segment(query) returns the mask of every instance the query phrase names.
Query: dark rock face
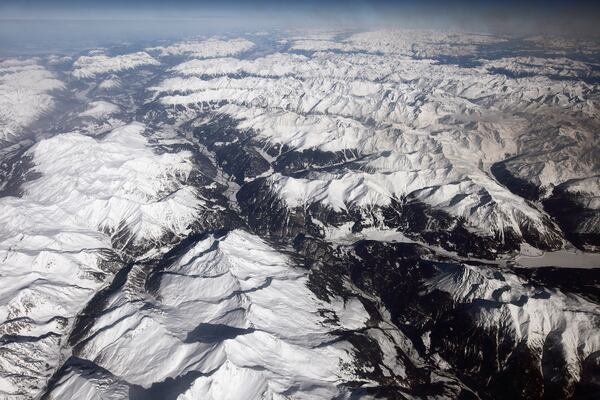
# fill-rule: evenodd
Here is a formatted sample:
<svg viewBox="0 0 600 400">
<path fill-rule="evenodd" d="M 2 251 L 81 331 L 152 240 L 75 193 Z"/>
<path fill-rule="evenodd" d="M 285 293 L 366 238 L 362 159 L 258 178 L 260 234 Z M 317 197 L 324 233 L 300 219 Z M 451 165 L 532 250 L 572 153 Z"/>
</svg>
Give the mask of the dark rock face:
<svg viewBox="0 0 600 400">
<path fill-rule="evenodd" d="M 401 281 L 395 280 L 394 272 L 376 263 L 373 257 L 363 260 L 362 256 L 381 249 L 374 249 L 369 246 L 378 242 L 363 242 L 347 249 L 336 249 L 321 240 L 298 236 L 294 242 L 294 248 L 300 253 L 305 267 L 310 268 L 309 287 L 318 297 L 326 301 L 335 296 L 345 298 L 358 297 L 370 316 L 369 326 L 374 330 L 379 330 L 385 335 L 389 334 L 377 326 L 384 318 L 381 312 L 381 305 L 373 300 L 378 298 L 392 315 L 392 320 L 401 331 L 412 341 L 410 346 L 415 348 L 422 357 L 425 353 L 425 348 L 416 330 L 406 324 L 407 320 L 402 314 L 410 310 L 400 305 L 419 290 L 417 286 L 412 287 L 415 291 L 404 291 L 408 286 L 408 280 Z M 470 389 L 461 385 L 457 378 L 449 374 L 447 383 L 435 382 L 435 367 L 430 364 L 424 365 L 403 349 L 397 347 L 397 362 L 404 366 L 406 375 L 401 376 L 386 368 L 383 359 L 391 355 L 385 354 L 378 343 L 366 334 L 368 330 L 339 332 L 340 337 L 352 343 L 357 350 L 356 357 L 356 372 L 361 378 L 378 381 L 380 385 L 370 388 L 358 387 L 354 389 L 354 396 L 374 395 L 384 398 L 407 398 L 404 396 L 438 396 L 445 395 L 458 398 L 476 398 Z M 415 245 L 400 245 L 399 252 L 405 253 L 407 257 L 417 257 L 427 251 Z M 363 295 L 347 287 L 346 280 L 359 288 Z M 398 270 L 409 265 L 401 261 Z M 421 310 L 414 310 L 416 316 Z"/>
<path fill-rule="evenodd" d="M 469 272 L 462 264 L 452 260 L 442 261 L 430 261 L 431 252 L 417 245 L 368 241 L 362 241 L 348 247 L 335 249 L 316 239 L 303 238 L 295 240 L 295 248 L 307 257 L 307 265 L 311 266 L 310 288 L 323 299 L 333 295 L 350 296 L 347 287 L 339 282 L 348 278 L 361 292 L 379 299 L 389 312 L 393 323 L 411 340 L 411 344 L 418 353 L 432 364 L 436 353 L 450 364 L 452 372 L 471 390 L 483 399 L 539 399 L 584 398 L 597 388 L 597 378 L 591 378 L 598 365 L 596 357 L 590 356 L 582 365 L 583 374 L 587 369 L 588 379 L 579 384 L 567 367 L 560 330 L 552 332 L 544 339 L 542 352 L 538 351 L 519 339 L 514 326 L 500 321 L 510 321 L 499 290 L 494 296 L 497 300 L 454 298 L 431 283 L 447 279 L 458 281 L 468 279 Z M 427 370 L 413 365 L 413 372 L 406 383 L 417 393 L 431 395 L 437 393 L 431 383 L 427 384 L 428 376 Z M 387 399 L 402 395 L 403 389 L 392 385 L 385 388 Z M 381 319 L 376 306 L 366 307 L 374 321 Z M 581 289 L 577 279 L 570 284 L 566 283 L 563 289 L 569 291 Z M 546 284 L 551 283 L 552 277 L 529 283 L 543 291 L 542 280 Z M 514 306 L 522 307 L 528 301 L 527 296 L 513 301 Z M 372 352 L 358 355 L 374 362 L 378 358 Z M 424 345 L 423 336 L 429 334 L 430 345 Z M 493 274 L 498 279 L 502 279 L 502 272 Z M 584 292 L 594 292 L 595 288 L 586 288 Z M 424 387 L 429 388 L 426 393 L 418 391 Z M 478 283 L 473 282 L 472 290 L 476 290 Z M 485 322 L 491 319 L 497 322 L 491 324 Z M 410 365 L 406 357 L 403 364 Z M 364 304 L 370 301 L 363 298 Z M 371 377 L 378 380 L 382 377 Z"/>
<path fill-rule="evenodd" d="M 514 175 L 507 166 L 511 159 L 493 164 L 491 168 L 492 173 L 499 183 L 503 185 L 513 193 L 522 197 L 528 201 L 535 202 L 541 199 L 544 194 L 544 190 L 533 183 Z M 519 227 L 522 233 L 524 241 L 534 246 L 543 250 L 556 250 L 562 247 L 561 233 L 555 228 L 554 222 L 544 215 L 542 218 L 545 225 L 550 228 L 551 234 L 547 235 L 540 234 L 536 228 L 531 226 L 527 221 L 523 221 Z M 564 231 L 564 224 L 560 218 L 569 218 L 564 214 L 563 210 L 551 210 L 559 207 L 551 205 L 555 203 L 551 200 L 549 205 L 546 204 L 548 200 L 544 200 L 544 207 L 550 216 L 556 220 L 560 226 Z M 571 217 L 578 214 L 576 218 L 580 219 L 584 219 L 589 216 L 582 214 L 580 210 L 572 210 Z M 567 235 L 567 239 L 577 245 L 578 238 L 571 235 Z"/>
<path fill-rule="evenodd" d="M 539 199 L 542 192 L 537 186 L 512 174 L 506 165 L 505 161 L 496 163 L 491 167 L 491 171 L 495 178 L 503 185 L 511 191 L 511 192 L 529 200 L 534 201 Z"/>
<path fill-rule="evenodd" d="M 270 187 L 266 178 L 259 178 L 242 186 L 237 194 L 237 200 L 249 226 L 256 232 L 262 235 L 277 238 L 293 237 L 295 232 L 299 232 L 305 229 L 306 225 L 305 215 L 288 209 L 284 203 Z"/>
<path fill-rule="evenodd" d="M 546 267 L 533 269 L 525 268 L 518 268 L 512 269 L 520 276 L 521 276 L 533 285 L 543 288 L 555 288 L 584 297 L 595 303 L 600 303 L 600 272 L 597 268 L 585 269 Z M 539 296 L 548 296 L 547 289 L 541 289 Z"/>
<path fill-rule="evenodd" d="M 358 158 L 356 151 L 336 152 L 329 152 L 312 149 L 306 149 L 301 151 L 291 151 L 283 152 L 276 160 L 273 165 L 274 171 L 290 176 L 301 177 L 310 171 L 315 170 L 325 171 L 332 168 L 340 169 L 346 167 L 350 164 L 354 163 Z"/>
<path fill-rule="evenodd" d="M 585 196 L 565 192 L 558 186 L 549 198 L 545 199 L 543 203 L 545 209 L 558 223 L 569 241 L 582 250 L 592 250 L 600 248 L 600 229 L 589 226 L 590 221 L 600 221 L 600 211 L 585 207 L 586 201 Z"/>
<path fill-rule="evenodd" d="M 32 161 L 32 157 L 26 154 L 26 149 L 20 149 L 8 157 L 0 161 L 0 197 L 11 196 L 20 197 L 22 193 L 21 185 L 26 182 L 34 180 L 40 176 L 38 172 L 34 171 Z"/>
<path fill-rule="evenodd" d="M 114 276 L 112 280 L 107 287 L 100 291 L 88 302 L 83 310 L 77 317 L 74 322 L 71 332 L 68 339 L 68 343 L 75 348 L 73 350 L 74 355 L 77 355 L 77 349 L 81 342 L 85 339 L 89 329 L 92 327 L 95 320 L 101 313 L 106 305 L 107 301 L 111 295 L 119 290 L 124 285 L 133 265 L 123 265 Z"/>
<path fill-rule="evenodd" d="M 214 152 L 218 166 L 224 171 L 235 178 L 236 183 L 243 184 L 246 178 L 252 178 L 260 175 L 269 170 L 270 164 L 260 154 L 255 148 L 256 144 L 252 141 L 252 136 L 248 133 L 241 132 L 235 129 L 233 123 L 230 118 L 222 116 L 198 128 L 194 129 L 194 136 L 212 152 Z"/>
<path fill-rule="evenodd" d="M 363 229 L 366 217 L 374 222 L 402 232 L 411 238 L 425 242 L 465 256 L 493 259 L 500 254 L 509 253 L 518 249 L 522 241 L 544 250 L 559 249 L 563 241 L 553 221 L 544 216 L 544 224 L 550 233 L 543 234 L 524 217 L 519 226 L 522 238 L 510 228 L 489 237 L 473 233 L 464 220 L 450 215 L 421 202 L 411 195 L 401 199 L 393 199 L 390 206 L 365 209 L 350 206 L 347 211 L 335 211 L 316 203 L 301 209 L 290 209 L 273 191 L 267 175 L 269 170 L 297 178 L 310 178 L 314 172 L 342 173 L 347 170 L 360 168 L 362 156 L 355 151 L 327 152 L 313 149 L 298 151 L 280 145 L 270 146 L 257 142 L 253 131 L 239 131 L 234 120 L 227 116 L 206 114 L 210 121 L 193 130 L 193 136 L 215 156 L 216 167 L 223 170 L 241 187 L 236 195 L 245 219 L 263 235 L 274 237 L 292 236 L 299 233 L 306 233 L 316 236 L 322 235 L 314 220 L 333 226 L 354 221 L 353 231 L 357 232 Z M 497 163 L 491 168 L 498 180 L 514 192 L 528 199 L 537 200 L 541 192 L 536 186 L 512 175 L 503 163 Z M 270 162 L 263 157 L 261 151 L 274 159 Z"/>
<path fill-rule="evenodd" d="M 581 378 L 580 382 L 577 383 L 575 391 L 575 398 L 583 400 L 590 400 L 595 398 L 600 391 L 600 352 L 595 352 L 584 360 L 583 365 Z"/>
<path fill-rule="evenodd" d="M 320 221 L 335 226 L 348 222 L 355 222 L 359 216 L 351 213 L 344 213 L 336 212 L 330 208 L 314 203 L 306 208 L 289 208 L 285 203 L 272 189 L 267 178 L 259 178 L 242 186 L 237 194 L 237 200 L 248 225 L 256 232 L 277 241 L 288 241 L 299 235 L 310 235 L 316 237 L 323 237 L 322 231 L 314 220 Z"/>
<path fill-rule="evenodd" d="M 237 199 L 244 214 L 248 220 L 248 224 L 262 234 L 277 237 L 293 237 L 297 234 L 308 234 L 322 238 L 322 234 L 314 219 L 331 226 L 338 226 L 347 222 L 354 222 L 353 232 L 358 232 L 367 227 L 364 223 L 364 213 L 370 212 L 371 219 L 388 227 L 399 231 L 416 240 L 421 240 L 430 244 L 439 246 L 450 251 L 454 251 L 460 255 L 494 259 L 499 254 L 517 250 L 521 241 L 512 231 L 504 232 L 502 241 L 497 237 L 486 237 L 475 234 L 468 230 L 463 220 L 453 217 L 442 211 L 433 209 L 424 203 L 414 200 L 398 201 L 394 200 L 389 207 L 382 208 L 376 207 L 369 211 L 351 207 L 347 212 L 338 212 L 315 203 L 306 208 L 290 209 L 285 204 L 270 187 L 267 178 L 261 178 L 243 185 L 237 195 Z"/>
<path fill-rule="evenodd" d="M 465 221 L 451 216 L 440 210 L 436 210 L 425 204 L 410 198 L 406 198 L 399 201 L 394 200 L 390 206 L 383 210 L 385 224 L 391 228 L 395 228 L 416 239 L 420 239 L 430 244 L 437 245 L 449 251 L 453 251 L 462 256 L 471 256 L 492 259 L 499 253 L 505 253 L 518 249 L 521 240 L 511 231 L 504 232 L 502 241 L 499 234 L 495 237 L 487 237 L 475 234 L 468 230 Z"/>
</svg>

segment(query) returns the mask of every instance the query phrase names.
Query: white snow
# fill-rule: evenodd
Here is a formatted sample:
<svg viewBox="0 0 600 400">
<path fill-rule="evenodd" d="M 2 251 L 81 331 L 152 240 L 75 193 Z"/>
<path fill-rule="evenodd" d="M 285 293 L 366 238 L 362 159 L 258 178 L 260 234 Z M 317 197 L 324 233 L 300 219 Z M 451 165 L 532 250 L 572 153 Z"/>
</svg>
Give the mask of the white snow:
<svg viewBox="0 0 600 400">
<path fill-rule="evenodd" d="M 403 30 L 384 30 L 356 33 L 341 41 L 336 41 L 331 38 L 310 38 L 293 41 L 292 50 L 313 51 L 335 50 L 345 52 L 360 52 L 394 54 L 430 58 L 441 56 L 461 56 L 475 53 L 479 45 L 501 42 L 505 39 L 495 36 L 489 35 L 452 32 L 446 32 L 435 30 L 424 30 L 407 29 Z"/>
<path fill-rule="evenodd" d="M 164 136 L 164 143 L 183 143 L 176 129 L 208 110 L 234 118 L 238 130 L 251 132 L 260 146 L 284 145 L 293 150 L 335 152 L 343 161 L 298 178 L 267 171 L 268 183 L 290 209 L 318 203 L 339 212 L 360 206 L 366 225 L 360 233 L 352 233 L 353 223 L 331 226 L 315 220 L 327 240 L 343 246 L 361 239 L 415 243 L 401 233 L 386 230 L 376 209 L 408 195 L 450 215 L 465 218 L 470 229 L 485 234 L 512 228 L 518 235 L 524 228 L 553 237 L 560 234 L 546 219 L 541 206 L 524 200 L 499 184 L 489 173 L 491 164 L 520 153 L 529 157 L 510 161 L 511 173 L 550 190 L 556 186 L 580 197 L 585 208 L 600 209 L 600 180 L 597 175 L 600 118 L 598 85 L 563 78 L 596 78 L 598 65 L 569 58 L 511 57 L 481 61 L 482 66 L 458 66 L 436 62 L 436 57 L 476 55 L 480 46 L 504 41 L 500 36 L 417 30 L 383 31 L 342 34 L 334 31 L 294 32 L 277 44 L 280 52 L 247 59 L 235 58 L 256 46 L 243 38 L 195 40 L 112 57 L 100 48 L 73 62 L 73 77 L 89 79 L 89 93 L 129 89 L 119 73 L 145 66 L 167 65 L 183 58 L 187 61 L 164 71 L 164 79 L 149 89 L 149 120 L 156 111 L 176 121 L 176 127 L 160 120 L 159 133 L 132 122 L 103 135 L 84 135 L 82 129 L 47 136 L 27 152 L 39 177 L 23 184 L 23 197 L 0 197 L 0 335 L 33 337 L 37 340 L 0 342 L 0 398 L 34 399 L 71 351 L 67 338 L 81 309 L 127 263 L 134 262 L 123 286 L 97 307 L 98 316 L 84 331 L 77 355 L 103 368 L 92 373 L 73 366 L 60 378 L 49 398 L 127 399 L 131 384 L 148 389 L 154 384 L 192 372 L 202 372 L 186 387 L 177 400 L 208 399 L 347 398 L 346 383 L 357 379 L 354 346 L 333 332 L 357 329 L 375 341 L 383 353 L 384 374 L 406 377 L 405 356 L 418 367 L 425 364 L 410 340 L 391 324 L 388 310 L 381 309 L 381 320 L 371 317 L 362 296 L 320 298 L 309 289 L 308 271 L 295 266 L 295 260 L 248 232 L 239 230 L 198 240 L 160 268 L 148 261 L 170 249 L 171 243 L 190 234 L 192 224 L 204 218 L 205 202 L 188 180 L 198 167 L 191 151 L 158 152 L 152 143 Z M 506 328 L 540 355 L 546 335 L 559 331 L 571 374 L 577 374 L 580 360 L 600 349 L 598 306 L 579 296 L 532 286 L 506 268 L 507 258 L 492 267 L 478 264 L 446 269 L 427 282 L 427 290 L 445 292 L 459 303 L 485 300 L 498 305 L 479 309 L 476 319 L 483 329 Z M 65 86 L 36 59 L 11 59 L 0 62 L 0 141 L 18 141 L 24 131 L 53 106 L 52 92 Z M 599 256 L 567 250 L 545 254 L 526 247 L 514 262 L 522 266 L 600 267 Z M 100 120 L 129 111 L 120 97 L 118 102 L 95 100 L 73 114 Z M 577 49 L 577 43 L 558 40 L 553 47 L 564 52 Z M 593 233 L 600 225 L 591 217 L 581 229 Z M 47 57 L 50 65 L 64 65 L 70 58 Z M 443 369 L 452 367 L 437 354 L 432 357 Z M 151 249 L 134 260 L 131 248 Z M 431 246 L 435 257 L 454 255 Z M 531 43 L 550 45 L 544 38 L 530 38 Z M 497 68 L 523 77 L 517 78 L 496 73 Z M 432 382 L 451 378 L 432 372 Z M 595 48 L 584 42 L 584 53 Z M 357 289 L 343 281 L 350 292 Z"/>
<path fill-rule="evenodd" d="M 115 89 L 121 87 L 121 80 L 115 75 L 111 75 L 110 77 L 102 81 L 98 86 L 98 88 L 104 90 L 108 90 Z"/>
<path fill-rule="evenodd" d="M 492 329 L 502 326 L 513 331 L 517 343 L 524 340 L 528 347 L 541 354 L 546 337 L 552 332 L 561 332 L 561 341 L 566 359 L 569 364 L 569 374 L 577 380 L 579 376 L 578 362 L 600 349 L 600 332 L 597 328 L 599 322 L 597 305 L 579 296 L 566 294 L 557 289 L 551 289 L 551 296 L 535 296 L 541 288 L 530 285 L 525 280 L 504 270 L 498 278 L 498 269 L 467 265 L 465 270 L 450 271 L 441 275 L 431 282 L 431 290 L 441 290 L 447 292 L 458 302 L 469 302 L 481 299 L 498 303 L 498 307 L 485 307 L 480 310 L 476 318 L 480 327 Z M 524 296 L 527 301 L 523 305 L 516 305 Z"/>
<path fill-rule="evenodd" d="M 108 116 L 112 114 L 118 113 L 120 110 L 119 106 L 109 102 L 105 101 L 95 101 L 90 103 L 89 104 L 89 108 L 80 114 L 80 116 L 91 117 L 98 119 L 104 117 Z"/>
<path fill-rule="evenodd" d="M 44 113 L 52 109 L 54 102 L 51 92 L 64 88 L 63 83 L 57 79 L 53 74 L 41 66 L 33 59 L 24 60 L 14 59 L 10 59 L 0 62 L 0 143 L 18 141 L 24 133 L 24 128 L 38 119 Z"/>
<path fill-rule="evenodd" d="M 10 335 L 41 336 L 40 340 L 2 343 L 3 356 L 0 360 L 0 385 L 4 393 L 11 398 L 31 398 L 36 396 L 63 360 L 62 348 L 76 316 L 91 298 L 122 265 L 111 241 L 111 234 L 127 229 L 119 249 L 131 243 L 137 244 L 161 238 L 167 231 L 177 236 L 187 233 L 188 227 L 197 216 L 200 203 L 191 187 L 185 186 L 185 179 L 192 167 L 188 152 L 155 154 L 143 135 L 144 125 L 132 124 L 115 130 L 100 140 L 74 133 L 58 135 L 40 142 L 31 149 L 30 154 L 41 177 L 24 185 L 23 197 L 4 197 L 0 199 L 0 333 Z"/>
<path fill-rule="evenodd" d="M 318 201 L 340 211 L 352 206 L 388 205 L 392 199 L 409 194 L 452 215 L 464 217 L 473 228 L 490 233 L 511 228 L 518 234 L 526 224 L 555 239 L 557 232 L 544 221 L 543 213 L 497 183 L 485 168 L 509 154 L 530 150 L 534 155 L 520 165 L 517 174 L 545 186 L 593 175 L 597 134 L 588 122 L 600 126 L 597 110 L 600 98 L 593 88 L 582 82 L 556 81 L 542 75 L 516 79 L 489 72 L 489 66 L 466 68 L 412 59 L 414 42 L 433 52 L 449 48 L 461 51 L 504 39 L 485 35 L 452 35 L 421 31 L 412 36 L 403 31 L 356 34 L 338 44 L 359 45 L 369 49 L 369 54 L 316 52 L 312 56 L 278 53 L 250 60 L 227 58 L 188 61 L 173 68 L 174 75 L 152 89 L 167 107 L 174 105 L 211 107 L 238 120 L 238 129 L 254 131 L 258 138 L 272 144 L 286 145 L 296 150 L 313 149 L 344 153 L 346 159 L 362 158 L 357 169 L 342 169 L 336 173 L 312 172 L 310 180 L 273 176 L 272 181 L 290 207 L 305 206 Z M 563 137 L 572 138 L 571 145 L 565 146 Z M 536 151 L 541 145 L 548 149 L 543 154 Z M 519 60 L 505 59 L 516 66 Z M 492 201 L 482 201 L 488 194 Z"/>
<path fill-rule="evenodd" d="M 25 186 L 26 195 L 43 204 L 51 204 L 68 212 L 77 220 L 79 225 L 101 230 L 116 231 L 123 222 L 130 231 L 131 240 L 159 239 L 168 231 L 178 234 L 185 234 L 196 215 L 201 204 L 191 186 L 184 184 L 193 167 L 190 152 L 166 153 L 158 156 L 148 144 L 147 140 L 142 134 L 145 128 L 142 124 L 134 123 L 116 129 L 101 140 L 73 133 L 60 135 L 38 143 L 31 151 L 38 171 L 42 174 L 41 178 Z"/>
<path fill-rule="evenodd" d="M 293 394 L 295 398 L 332 398 L 344 392 L 339 384 L 353 377 L 352 372 L 342 369 L 342 363 L 351 362 L 352 346 L 345 341 L 334 341 L 329 332 L 333 327 L 326 324 L 318 310 L 330 307 L 317 298 L 307 287 L 306 271 L 292 267 L 290 260 L 257 237 L 243 231 L 234 231 L 221 238 L 210 237 L 199 242 L 160 274 L 160 285 L 154 294 L 136 287 L 136 276 L 145 274 L 141 268 L 130 274 L 126 288 L 111 297 L 102 316 L 98 319 L 82 349 L 82 354 L 109 370 L 119 379 L 144 386 L 194 370 L 211 375 L 198 378 L 178 399 L 250 399 Z M 361 326 L 366 318 L 364 307 L 355 299 L 336 307 L 342 315 L 340 319 L 343 326 L 350 328 Z M 152 364 L 162 368 L 147 368 Z"/>
<path fill-rule="evenodd" d="M 137 68 L 141 66 L 155 65 L 161 64 L 146 52 L 137 52 L 128 54 L 113 56 L 108 56 L 104 54 L 100 54 L 88 56 L 80 56 L 73 64 L 73 75 L 77 78 L 92 78 L 96 76 L 114 72 L 119 72 Z"/>
<path fill-rule="evenodd" d="M 162 56 L 185 55 L 198 58 L 221 57 L 238 54 L 249 50 L 256 46 L 254 43 L 246 39 L 240 38 L 226 40 L 215 38 L 211 38 L 206 40 L 187 41 L 174 44 L 170 46 L 162 47 L 155 47 L 147 49 L 146 51 L 157 52 Z"/>
</svg>

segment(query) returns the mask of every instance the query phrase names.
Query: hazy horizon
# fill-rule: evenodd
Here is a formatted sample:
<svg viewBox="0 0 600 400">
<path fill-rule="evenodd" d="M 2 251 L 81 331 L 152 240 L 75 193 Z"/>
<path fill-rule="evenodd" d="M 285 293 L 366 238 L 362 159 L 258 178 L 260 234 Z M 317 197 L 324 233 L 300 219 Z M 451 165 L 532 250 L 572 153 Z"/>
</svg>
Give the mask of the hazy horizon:
<svg viewBox="0 0 600 400">
<path fill-rule="evenodd" d="M 0 1 L 0 48 L 2 53 L 29 50 L 76 48 L 127 41 L 171 39 L 199 35 L 258 30 L 270 30 L 317 28 L 349 29 L 404 28 L 442 29 L 522 36 L 534 34 L 587 35 L 597 36 L 600 32 L 597 24 L 598 6 L 582 1 L 571 2 L 559 1 L 510 1 L 506 2 L 474 1 L 443 2 L 434 0 L 423 1 L 306 1 L 289 5 L 274 1 L 243 2 L 237 1 L 222 1 L 217 4 L 205 1 L 181 1 L 168 2 L 128 0 L 120 1 L 60 1 L 46 2 L 33 0 L 25 2 Z"/>
</svg>

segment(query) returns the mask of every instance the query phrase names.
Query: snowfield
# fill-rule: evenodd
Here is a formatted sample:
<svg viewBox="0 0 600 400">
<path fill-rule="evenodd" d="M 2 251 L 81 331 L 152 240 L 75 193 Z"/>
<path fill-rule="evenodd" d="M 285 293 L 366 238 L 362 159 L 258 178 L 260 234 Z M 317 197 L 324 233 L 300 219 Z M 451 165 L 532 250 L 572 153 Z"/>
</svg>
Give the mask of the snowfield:
<svg viewBox="0 0 600 400">
<path fill-rule="evenodd" d="M 504 42 L 504 38 L 489 35 L 460 33 L 456 32 L 446 32 L 431 30 L 383 30 L 377 31 L 356 33 L 341 41 L 334 41 L 332 37 L 328 38 L 324 37 L 302 38 L 293 42 L 290 50 L 311 51 L 317 51 L 334 50 L 344 52 L 360 52 L 402 55 L 419 58 L 432 58 L 436 56 L 459 56 L 471 54 L 477 51 L 478 47 L 485 44 L 499 43 Z"/>
<path fill-rule="evenodd" d="M 192 167 L 185 153 L 156 155 L 148 145 L 142 124 L 132 124 L 115 130 L 101 141 L 78 134 L 59 135 L 39 143 L 30 151 L 39 178 L 26 185 L 22 198 L 8 197 L 0 199 L 0 255 L 3 280 L 1 313 L 3 334 L 38 338 L 24 343 L 15 342 L 3 344 L 4 355 L 0 364 L 3 393 L 14 398 L 29 398 L 39 391 L 68 353 L 66 341 L 75 318 L 95 293 L 110 281 L 123 262 L 119 252 L 127 247 L 152 240 L 158 244 L 163 236 L 170 232 L 176 235 L 184 235 L 197 214 L 200 200 L 195 197 L 194 190 L 182 184 Z"/>
<path fill-rule="evenodd" d="M 337 30 L 262 32 L 140 44 L 89 50 L 71 55 L 0 59 L 0 399 L 222 400 L 345 399 L 407 398 L 414 399 L 502 399 L 589 398 L 600 390 L 600 277 L 600 92 L 596 41 L 404 29 L 360 32 Z"/>
<path fill-rule="evenodd" d="M 251 60 L 238 60 L 230 58 L 188 61 L 173 68 L 174 73 L 185 76 L 169 78 L 154 88 L 165 105 L 225 104 L 216 110 L 237 119 L 241 130 L 251 129 L 270 145 L 286 145 L 297 151 L 310 149 L 351 154 L 347 159 L 360 158 L 358 171 L 350 169 L 333 174 L 315 172 L 309 180 L 274 177 L 275 186 L 290 207 L 320 203 L 338 210 L 354 206 L 389 206 L 391 199 L 411 195 L 452 215 L 467 219 L 471 226 L 492 235 L 509 229 L 523 236 L 524 225 L 533 226 L 544 236 L 556 238 L 555 228 L 547 223 L 539 211 L 497 183 L 484 167 L 534 145 L 521 139 L 530 130 L 542 131 L 540 123 L 551 129 L 560 117 L 580 115 L 587 121 L 600 122 L 597 117 L 598 93 L 584 82 L 567 83 L 542 77 L 514 78 L 492 74 L 482 68 L 471 69 L 435 64 L 430 61 L 355 53 L 344 54 L 316 53 L 311 57 L 279 53 Z M 589 151 L 586 143 L 563 146 L 556 141 L 557 152 L 569 152 L 569 158 L 559 157 L 561 166 L 544 161 L 544 172 L 526 173 L 530 165 L 520 165 L 518 173 L 546 187 L 590 175 L 597 164 L 596 159 L 586 160 L 582 156 Z M 572 128 L 591 138 L 597 135 L 581 122 Z M 551 133 L 540 133 L 540 139 L 547 143 Z M 518 66 L 515 60 L 503 59 L 507 63 Z M 492 201 L 481 202 L 482 193 Z M 535 115 L 535 125 L 527 115 Z M 557 66 L 550 59 L 548 68 Z M 553 152 L 549 148 L 543 157 Z"/>
<path fill-rule="evenodd" d="M 39 65 L 35 59 L 22 60 L 16 59 L 9 59 L 0 62 L 0 145 L 10 142 L 18 141 L 24 133 L 24 128 L 35 121 L 46 112 L 50 111 L 54 104 L 52 92 L 64 88 L 64 84 L 49 71 Z"/>
<path fill-rule="evenodd" d="M 103 231 L 116 232 L 122 226 L 126 226 L 130 233 L 125 241 L 158 240 L 167 232 L 185 235 L 187 227 L 194 219 L 201 202 L 195 198 L 194 189 L 184 184 L 193 167 L 187 152 L 156 154 L 148 145 L 147 140 L 142 134 L 144 126 L 140 124 L 132 124 L 117 129 L 101 140 L 74 134 L 60 135 L 42 142 L 32 149 L 36 170 L 43 176 L 25 189 L 25 193 L 39 203 L 54 205 L 69 213 L 83 225 Z"/>
<path fill-rule="evenodd" d="M 148 51 L 157 52 L 162 56 L 186 55 L 186 56 L 199 58 L 220 57 L 234 55 L 250 50 L 256 45 L 250 41 L 242 38 L 226 40 L 211 38 L 207 40 L 187 41 L 164 47 L 155 47 L 147 49 Z"/>
<path fill-rule="evenodd" d="M 123 291 L 107 299 L 105 308 L 95 327 L 83 341 L 79 351 L 121 380 L 149 389 L 149 382 L 158 382 L 194 371 L 201 372 L 179 399 L 268 398 L 293 392 L 296 398 L 331 398 L 341 394 L 337 386 L 340 382 L 353 379 L 351 371 L 343 371 L 343 364 L 351 361 L 352 345 L 342 342 L 333 343 L 326 324 L 317 311 L 328 306 L 315 298 L 306 286 L 305 273 L 290 266 L 290 261 L 257 238 L 243 231 L 235 231 L 222 238 L 210 237 L 197 243 L 171 265 L 155 274 L 134 266 Z M 146 294 L 139 285 L 139 275 L 149 274 L 156 287 Z M 60 398 L 65 393 L 60 384 L 50 398 Z M 353 310 L 356 319 L 366 312 L 359 308 Z M 162 368 L 148 369 L 148 363 L 157 363 Z M 121 351 L 125 348 L 131 349 L 126 354 Z"/>
<path fill-rule="evenodd" d="M 95 54 L 88 56 L 80 56 L 73 64 L 73 75 L 78 79 L 92 78 L 98 75 L 129 70 L 142 66 L 151 65 L 159 65 L 158 61 L 145 52 L 134 53 L 114 56 L 108 56 L 104 54 Z"/>
</svg>

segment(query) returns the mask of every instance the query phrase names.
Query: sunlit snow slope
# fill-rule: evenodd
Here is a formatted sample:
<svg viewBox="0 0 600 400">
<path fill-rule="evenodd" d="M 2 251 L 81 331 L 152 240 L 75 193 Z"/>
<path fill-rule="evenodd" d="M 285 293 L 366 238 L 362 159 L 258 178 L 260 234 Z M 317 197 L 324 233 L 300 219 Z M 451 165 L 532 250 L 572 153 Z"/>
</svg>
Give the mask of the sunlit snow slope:
<svg viewBox="0 0 600 400">
<path fill-rule="evenodd" d="M 247 34 L 90 49 L 74 54 L 0 59 L 0 399 L 90 400 L 415 399 L 592 399 L 600 390 L 600 113 L 599 67 L 596 41 L 417 30 L 352 32 L 326 31 Z"/>
</svg>

